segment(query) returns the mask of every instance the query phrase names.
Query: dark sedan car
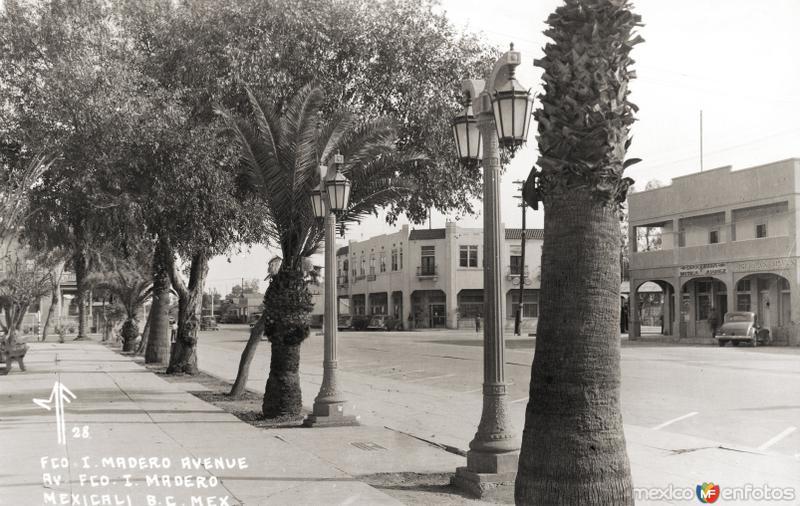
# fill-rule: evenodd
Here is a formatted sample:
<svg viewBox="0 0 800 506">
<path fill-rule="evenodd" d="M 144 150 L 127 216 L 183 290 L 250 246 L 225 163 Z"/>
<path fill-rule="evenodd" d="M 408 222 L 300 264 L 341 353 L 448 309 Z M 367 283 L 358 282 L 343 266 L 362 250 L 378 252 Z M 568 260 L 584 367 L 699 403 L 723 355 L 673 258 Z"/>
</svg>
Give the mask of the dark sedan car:
<svg viewBox="0 0 800 506">
<path fill-rule="evenodd" d="M 755 347 L 761 344 L 766 344 L 770 342 L 769 329 L 764 328 L 759 324 L 757 315 L 752 312 L 730 312 L 725 314 L 723 325 L 717 331 L 716 338 L 719 346 L 724 346 L 730 341 L 735 347 L 741 343 L 746 343 Z"/>
</svg>

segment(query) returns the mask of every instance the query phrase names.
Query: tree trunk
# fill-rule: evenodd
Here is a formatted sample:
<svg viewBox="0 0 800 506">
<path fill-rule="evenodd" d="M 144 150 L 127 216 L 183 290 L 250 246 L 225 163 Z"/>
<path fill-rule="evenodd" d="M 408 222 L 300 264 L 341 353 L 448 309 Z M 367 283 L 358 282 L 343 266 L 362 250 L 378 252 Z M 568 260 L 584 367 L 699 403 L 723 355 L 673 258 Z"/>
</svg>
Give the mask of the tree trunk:
<svg viewBox="0 0 800 506">
<path fill-rule="evenodd" d="M 633 505 L 633 493 L 620 408 L 620 358 L 619 315 L 620 266 L 617 260 L 619 245 L 619 219 L 614 205 L 601 203 L 585 191 L 574 191 L 566 195 L 545 198 L 545 221 L 540 302 L 541 307 L 528 403 L 515 492 L 516 504 L 555 505 Z"/>
<path fill-rule="evenodd" d="M 262 408 L 262 412 L 265 418 L 299 416 L 302 412 L 302 397 L 299 380 L 300 344 L 287 345 L 272 341 L 271 346 L 272 352 L 271 356 L 269 376 L 266 385 Z"/>
<path fill-rule="evenodd" d="M 170 281 L 166 263 L 164 257 L 165 253 L 160 240 L 154 252 L 153 265 L 153 281 L 151 315 L 151 324 L 145 351 L 145 363 L 153 363 L 168 364 L 170 359 L 170 342 L 169 315 L 170 293 Z"/>
<path fill-rule="evenodd" d="M 190 279 L 188 288 L 184 286 L 176 287 L 179 294 L 178 334 L 173 354 L 170 358 L 168 370 L 167 374 L 188 374 L 193 375 L 198 373 L 196 352 L 197 334 L 199 326 L 199 314 L 203 288 L 208 270 L 208 259 L 204 252 L 196 254 L 193 258 L 190 269 Z M 173 287 L 175 284 L 175 279 L 173 279 Z"/>
<path fill-rule="evenodd" d="M 140 342 L 135 351 L 135 355 L 142 355 L 146 349 L 147 343 L 149 339 L 149 333 L 152 322 L 153 314 L 152 307 L 151 305 L 151 309 L 147 316 L 144 328 L 142 332 L 142 338 Z"/>
<path fill-rule="evenodd" d="M 51 304 L 48 310 L 42 331 L 42 341 L 43 343 L 46 339 L 49 331 L 51 319 L 54 309 L 57 305 L 59 301 L 60 283 L 54 287 L 51 298 Z"/>
<path fill-rule="evenodd" d="M 85 255 L 82 251 L 78 251 L 74 256 L 73 260 L 76 279 L 76 303 L 78 307 L 78 333 L 76 340 L 86 339 L 86 312 L 85 301 L 87 293 L 86 281 L 87 271 L 87 264 Z"/>
<path fill-rule="evenodd" d="M 6 329 L 7 335 L 6 340 L 7 348 L 12 349 L 16 343 L 16 321 L 17 317 L 15 311 L 16 305 L 12 303 L 6 310 L 6 323 L 7 321 Z"/>
<path fill-rule="evenodd" d="M 241 355 L 240 361 L 236 378 L 229 395 L 235 397 L 239 397 L 244 394 L 249 374 L 250 365 L 259 345 L 261 338 L 264 333 L 264 316 L 263 312 L 251 330 L 249 339 Z"/>
<path fill-rule="evenodd" d="M 123 345 L 122 352 L 130 352 L 134 351 L 135 341 L 138 334 L 138 326 L 133 318 L 129 318 L 124 323 L 122 327 L 121 334 L 123 341 Z"/>
</svg>

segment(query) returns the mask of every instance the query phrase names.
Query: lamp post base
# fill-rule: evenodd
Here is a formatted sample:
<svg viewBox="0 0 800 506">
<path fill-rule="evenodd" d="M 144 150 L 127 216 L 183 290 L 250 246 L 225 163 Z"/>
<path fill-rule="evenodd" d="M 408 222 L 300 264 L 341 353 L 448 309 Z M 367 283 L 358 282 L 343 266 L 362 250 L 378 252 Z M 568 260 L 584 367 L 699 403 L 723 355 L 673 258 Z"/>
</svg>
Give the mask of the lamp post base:
<svg viewBox="0 0 800 506">
<path fill-rule="evenodd" d="M 345 403 L 315 403 L 313 407 L 313 412 L 307 416 L 303 423 L 304 427 L 327 427 L 350 426 L 359 426 L 359 416 L 345 414 Z"/>
<path fill-rule="evenodd" d="M 518 464 L 519 452 L 491 453 L 470 450 L 467 454 L 467 466 L 457 468 L 456 473 L 451 479 L 451 485 L 478 498 L 491 500 L 496 499 L 513 499 L 515 482 Z"/>
</svg>

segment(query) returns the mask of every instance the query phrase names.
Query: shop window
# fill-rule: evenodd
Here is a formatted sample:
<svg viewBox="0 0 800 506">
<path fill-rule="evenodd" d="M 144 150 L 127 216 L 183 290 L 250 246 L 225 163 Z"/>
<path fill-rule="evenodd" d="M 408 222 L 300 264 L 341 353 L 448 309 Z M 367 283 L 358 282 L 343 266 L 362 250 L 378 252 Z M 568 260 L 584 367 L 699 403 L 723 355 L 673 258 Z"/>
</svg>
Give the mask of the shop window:
<svg viewBox="0 0 800 506">
<path fill-rule="evenodd" d="M 460 267 L 477 267 L 478 263 L 477 264 L 478 246 L 476 245 L 462 245 L 459 252 L 460 254 L 460 258 L 459 263 Z"/>
<path fill-rule="evenodd" d="M 736 288 L 737 293 L 736 298 L 736 311 L 752 311 L 751 290 L 751 279 L 743 279 L 738 282 Z"/>
<path fill-rule="evenodd" d="M 748 293 L 737 293 L 737 311 L 744 311 L 748 312 L 751 311 L 751 295 Z"/>
<path fill-rule="evenodd" d="M 766 238 L 767 236 L 767 225 L 764 223 L 760 224 L 756 224 L 756 238 Z"/>
</svg>

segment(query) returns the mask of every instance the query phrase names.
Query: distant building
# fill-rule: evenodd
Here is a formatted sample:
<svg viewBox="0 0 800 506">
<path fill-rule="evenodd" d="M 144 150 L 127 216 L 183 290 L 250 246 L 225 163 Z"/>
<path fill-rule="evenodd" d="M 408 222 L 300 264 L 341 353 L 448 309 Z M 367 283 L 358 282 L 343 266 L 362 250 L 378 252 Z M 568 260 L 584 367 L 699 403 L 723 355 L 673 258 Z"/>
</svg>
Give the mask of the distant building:
<svg viewBox="0 0 800 506">
<path fill-rule="evenodd" d="M 641 287 L 648 281 L 658 284 L 663 292 L 664 334 L 683 337 L 711 337 L 711 321 L 715 314 L 720 318 L 729 311 L 753 311 L 778 342 L 798 343 L 798 330 L 796 322 L 800 322 L 800 306 L 798 294 L 798 228 L 800 221 L 800 159 L 791 159 L 734 172 L 726 167 L 674 178 L 671 185 L 629 195 L 630 283 L 633 300 L 640 300 Z M 631 332 L 635 337 L 641 333 L 640 304 L 631 304 Z"/>
<path fill-rule="evenodd" d="M 449 221 L 445 228 L 409 230 L 407 225 L 397 232 L 350 243 L 337 251 L 337 282 L 340 314 L 345 314 L 348 307 L 351 315 L 382 315 L 401 320 L 405 328 L 475 328 L 475 316 L 482 315 L 484 305 L 483 274 L 484 257 L 482 229 L 462 228 Z M 524 267 L 521 255 L 521 229 L 501 228 L 502 243 L 501 250 L 503 268 L 500 274 L 503 294 L 502 309 L 506 328 L 513 329 L 520 288 L 520 280 L 524 278 L 523 330 L 533 332 L 538 320 L 541 253 L 543 234 L 541 229 L 528 229 Z"/>
</svg>

